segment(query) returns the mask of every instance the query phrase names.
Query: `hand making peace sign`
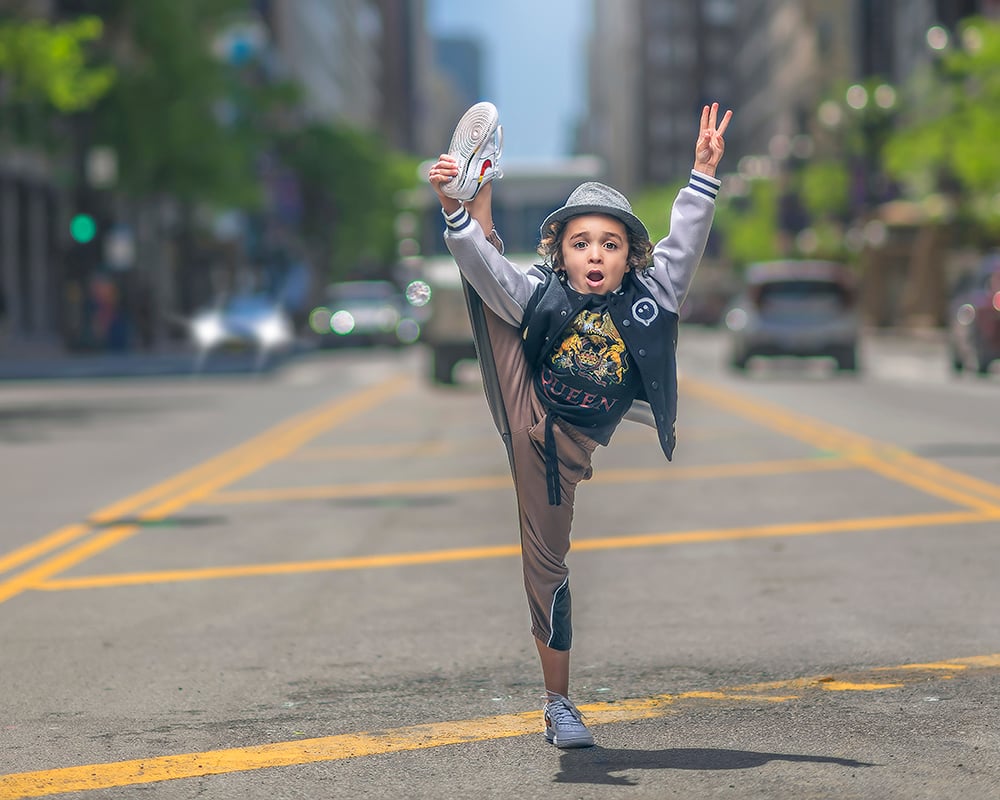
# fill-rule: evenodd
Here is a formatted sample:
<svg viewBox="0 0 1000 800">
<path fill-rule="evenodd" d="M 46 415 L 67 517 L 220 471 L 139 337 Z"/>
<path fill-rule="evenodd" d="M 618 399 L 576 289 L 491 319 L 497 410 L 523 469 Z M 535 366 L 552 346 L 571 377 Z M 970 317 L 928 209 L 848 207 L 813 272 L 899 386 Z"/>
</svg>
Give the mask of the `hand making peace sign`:
<svg viewBox="0 0 1000 800">
<path fill-rule="evenodd" d="M 727 110 L 717 128 L 717 118 L 719 106 L 717 102 L 703 107 L 700 124 L 700 132 L 696 144 L 694 169 L 711 176 L 715 176 L 716 168 L 720 162 L 725 149 L 723 135 L 732 117 L 732 110 Z"/>
</svg>

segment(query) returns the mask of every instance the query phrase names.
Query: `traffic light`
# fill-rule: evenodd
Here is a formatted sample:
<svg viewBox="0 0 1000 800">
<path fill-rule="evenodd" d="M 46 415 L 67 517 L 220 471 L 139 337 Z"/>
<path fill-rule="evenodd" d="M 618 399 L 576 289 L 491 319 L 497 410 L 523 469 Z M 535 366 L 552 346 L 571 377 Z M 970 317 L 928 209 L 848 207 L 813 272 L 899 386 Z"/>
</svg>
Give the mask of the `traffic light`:
<svg viewBox="0 0 1000 800">
<path fill-rule="evenodd" d="M 70 234 L 72 239 L 79 244 L 86 244 L 93 241 L 97 232 L 97 225 L 94 217 L 85 213 L 78 213 L 71 218 L 70 227 Z"/>
</svg>

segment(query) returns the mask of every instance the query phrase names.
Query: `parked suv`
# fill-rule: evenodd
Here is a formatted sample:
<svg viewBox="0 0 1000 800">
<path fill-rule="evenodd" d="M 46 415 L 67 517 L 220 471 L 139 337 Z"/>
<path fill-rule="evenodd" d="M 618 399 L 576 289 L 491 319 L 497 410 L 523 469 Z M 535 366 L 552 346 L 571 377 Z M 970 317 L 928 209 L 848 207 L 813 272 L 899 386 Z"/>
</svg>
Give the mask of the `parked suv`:
<svg viewBox="0 0 1000 800">
<path fill-rule="evenodd" d="M 743 289 L 727 310 L 724 320 L 730 336 L 729 362 L 734 369 L 745 370 L 751 358 L 765 356 L 832 357 L 841 371 L 855 371 L 858 367 L 857 355 L 860 326 L 855 285 L 851 273 L 843 263 L 817 260 L 783 260 L 757 263 L 748 266 Z"/>
<path fill-rule="evenodd" d="M 986 257 L 979 267 L 961 278 L 953 291 L 949 305 L 949 323 L 948 332 L 951 363 L 955 372 L 973 371 L 981 375 L 988 374 L 992 361 L 1000 359 L 1000 251 Z"/>
</svg>

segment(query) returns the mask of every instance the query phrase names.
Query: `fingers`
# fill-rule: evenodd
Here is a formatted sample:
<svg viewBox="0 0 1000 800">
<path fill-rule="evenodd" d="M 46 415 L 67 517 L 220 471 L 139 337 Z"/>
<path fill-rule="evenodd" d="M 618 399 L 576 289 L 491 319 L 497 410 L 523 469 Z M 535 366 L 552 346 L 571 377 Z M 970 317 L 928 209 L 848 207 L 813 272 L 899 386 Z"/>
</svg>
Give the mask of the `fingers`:
<svg viewBox="0 0 1000 800">
<path fill-rule="evenodd" d="M 701 117 L 700 126 L 703 133 L 708 130 L 722 135 L 727 128 L 732 117 L 732 110 L 727 110 L 722 119 L 721 123 L 718 122 L 718 118 L 719 102 L 714 102 L 710 105 L 703 106 Z"/>
<path fill-rule="evenodd" d="M 732 109 L 727 110 L 718 129 L 718 133 L 720 136 L 723 135 L 728 126 L 730 121 L 732 117 Z"/>
<path fill-rule="evenodd" d="M 428 175 L 429 181 L 433 184 L 443 184 L 448 182 L 458 174 L 459 170 L 456 160 L 451 156 L 446 154 L 442 154 L 439 159 L 430 169 Z"/>
</svg>

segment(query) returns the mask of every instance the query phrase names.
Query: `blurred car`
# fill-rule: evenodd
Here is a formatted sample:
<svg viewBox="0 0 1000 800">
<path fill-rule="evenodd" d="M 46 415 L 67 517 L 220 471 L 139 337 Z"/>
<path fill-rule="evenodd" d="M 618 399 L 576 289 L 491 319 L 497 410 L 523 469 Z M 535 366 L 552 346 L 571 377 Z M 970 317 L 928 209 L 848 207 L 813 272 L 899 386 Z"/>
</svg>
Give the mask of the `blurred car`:
<svg viewBox="0 0 1000 800">
<path fill-rule="evenodd" d="M 719 327 L 733 294 L 721 290 L 708 290 L 699 291 L 692 289 L 681 306 L 679 316 L 682 323 L 712 327 Z"/>
<path fill-rule="evenodd" d="M 310 328 L 321 337 L 320 347 L 351 345 L 401 345 L 416 342 L 420 335 L 420 313 L 395 284 L 386 280 L 360 280 L 332 283 L 327 287 L 325 304 L 312 310 L 310 317 Z"/>
<path fill-rule="evenodd" d="M 425 258 L 421 270 L 421 280 L 428 288 L 428 309 L 430 313 L 424 327 L 422 340 L 429 352 L 429 377 L 434 383 L 451 384 L 456 383 L 455 368 L 460 361 L 476 359 L 477 355 L 461 275 L 455 262 L 451 256 Z"/>
<path fill-rule="evenodd" d="M 958 282 L 952 294 L 949 306 L 948 338 L 952 368 L 959 373 L 966 369 L 982 375 L 988 374 L 992 361 L 1000 359 L 1000 251 L 986 257 L 976 270 L 965 275 Z"/>
<path fill-rule="evenodd" d="M 724 320 L 730 339 L 729 362 L 734 369 L 745 370 L 751 358 L 780 356 L 833 358 L 840 371 L 857 371 L 860 326 L 855 285 L 849 269 L 841 263 L 817 260 L 782 260 L 756 263 L 747 267 L 744 286 L 727 311 Z"/>
<path fill-rule="evenodd" d="M 272 298 L 266 295 L 238 295 L 217 306 L 197 312 L 188 323 L 191 340 L 202 354 L 224 347 L 242 347 L 255 350 L 260 356 L 276 351 L 290 348 L 294 343 L 294 332 L 291 320 L 284 308 Z"/>
<path fill-rule="evenodd" d="M 429 315 L 424 325 L 421 340 L 429 352 L 428 377 L 435 384 L 455 384 L 460 380 L 455 370 L 459 363 L 478 359 L 470 316 L 469 302 L 460 272 L 453 257 L 449 256 L 434 256 L 423 259 L 419 271 L 421 278 L 413 283 L 425 287 Z M 537 254 L 528 252 L 506 254 L 512 263 L 525 270 L 538 261 Z"/>
</svg>

